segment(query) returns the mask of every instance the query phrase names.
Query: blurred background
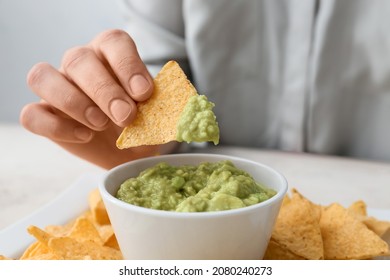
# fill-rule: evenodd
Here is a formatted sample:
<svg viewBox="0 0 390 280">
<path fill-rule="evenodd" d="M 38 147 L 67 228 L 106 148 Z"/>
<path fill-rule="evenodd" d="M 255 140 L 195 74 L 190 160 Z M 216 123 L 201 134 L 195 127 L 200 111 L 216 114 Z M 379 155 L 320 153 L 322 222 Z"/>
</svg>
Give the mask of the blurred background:
<svg viewBox="0 0 390 280">
<path fill-rule="evenodd" d="M 39 100 L 28 88 L 26 82 L 26 76 L 30 68 L 37 62 L 46 61 L 58 67 L 65 50 L 71 47 L 87 43 L 100 32 L 109 28 L 122 28 L 123 20 L 118 1 L 98 0 L 63 0 L 59 1 L 43 0 L 0 0 L 0 88 L 0 123 L 18 123 L 20 110 L 27 103 Z"/>
</svg>

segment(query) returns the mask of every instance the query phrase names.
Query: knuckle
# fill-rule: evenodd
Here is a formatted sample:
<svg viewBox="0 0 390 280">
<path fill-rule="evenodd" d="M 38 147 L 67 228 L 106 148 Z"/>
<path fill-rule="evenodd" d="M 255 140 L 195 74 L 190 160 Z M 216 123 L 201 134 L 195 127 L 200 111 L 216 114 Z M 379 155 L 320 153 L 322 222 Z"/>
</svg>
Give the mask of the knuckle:
<svg viewBox="0 0 390 280">
<path fill-rule="evenodd" d="M 47 127 L 47 137 L 51 138 L 52 139 L 61 139 L 63 135 L 63 128 L 57 118 L 52 118 L 48 120 Z"/>
<path fill-rule="evenodd" d="M 33 66 L 30 70 L 27 75 L 27 84 L 31 87 L 33 88 L 38 86 L 42 83 L 45 78 L 46 73 L 47 73 L 50 66 L 48 63 L 42 62 Z"/>
<path fill-rule="evenodd" d="M 91 51 L 89 48 L 85 47 L 75 47 L 66 51 L 63 57 L 62 61 L 62 65 L 64 69 L 72 69 L 86 57 L 90 55 Z"/>
<path fill-rule="evenodd" d="M 116 63 L 116 69 L 118 69 L 118 71 L 126 73 L 130 73 L 128 72 L 135 67 L 133 67 L 138 61 L 138 59 L 136 57 L 132 56 L 127 56 L 119 59 Z"/>
<path fill-rule="evenodd" d="M 63 110 L 65 111 L 69 111 L 73 110 L 78 107 L 80 103 L 78 99 L 75 95 L 71 94 L 67 94 L 64 98 L 63 105 Z"/>
<path fill-rule="evenodd" d="M 95 83 L 92 85 L 91 86 L 91 92 L 94 98 L 94 99 L 102 101 L 104 98 L 106 101 L 107 97 L 109 100 L 112 96 L 112 92 L 114 92 L 115 84 L 113 81 L 108 80 L 104 80 Z"/>
</svg>

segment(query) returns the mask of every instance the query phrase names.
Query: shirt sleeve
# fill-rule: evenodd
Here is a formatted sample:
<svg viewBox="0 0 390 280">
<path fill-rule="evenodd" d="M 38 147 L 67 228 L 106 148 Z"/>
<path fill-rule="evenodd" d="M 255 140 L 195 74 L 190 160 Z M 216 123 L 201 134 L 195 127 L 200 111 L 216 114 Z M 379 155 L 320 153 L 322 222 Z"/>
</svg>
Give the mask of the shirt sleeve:
<svg viewBox="0 0 390 280">
<path fill-rule="evenodd" d="M 140 1 L 134 0 L 121 0 L 121 7 L 124 13 L 126 24 L 125 29 L 136 43 L 139 54 L 147 66 L 152 76 L 155 76 L 164 64 L 170 60 L 176 60 L 187 74 L 190 76 L 189 66 L 185 43 L 185 31 L 182 10 L 182 0 L 144 0 Z"/>
</svg>

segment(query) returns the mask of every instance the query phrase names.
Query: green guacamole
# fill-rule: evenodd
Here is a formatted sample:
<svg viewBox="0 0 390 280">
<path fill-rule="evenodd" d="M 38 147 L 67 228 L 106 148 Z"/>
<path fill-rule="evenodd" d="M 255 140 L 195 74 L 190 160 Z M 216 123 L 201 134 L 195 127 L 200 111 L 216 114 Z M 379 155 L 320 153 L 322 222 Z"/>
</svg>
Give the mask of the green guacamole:
<svg viewBox="0 0 390 280">
<path fill-rule="evenodd" d="M 166 163 L 160 163 L 141 172 L 138 177 L 129 179 L 122 183 L 117 193 L 117 198 L 131 204 L 148 208 L 162 210 L 182 212 L 205 212 L 226 210 L 240 208 L 256 204 L 266 200 L 275 195 L 275 191 L 264 186 L 255 181 L 248 173 L 235 167 L 231 161 L 221 161 L 214 163 L 206 162 L 202 163 L 197 166 L 172 166 Z"/>
<path fill-rule="evenodd" d="M 180 142 L 203 142 L 212 141 L 216 146 L 219 142 L 219 129 L 217 121 L 215 116 L 212 110 L 215 105 L 212 102 L 208 101 L 206 96 L 202 95 L 195 95 L 190 98 L 183 111 L 180 116 L 180 118 L 177 127 L 177 133 L 176 140 Z"/>
</svg>

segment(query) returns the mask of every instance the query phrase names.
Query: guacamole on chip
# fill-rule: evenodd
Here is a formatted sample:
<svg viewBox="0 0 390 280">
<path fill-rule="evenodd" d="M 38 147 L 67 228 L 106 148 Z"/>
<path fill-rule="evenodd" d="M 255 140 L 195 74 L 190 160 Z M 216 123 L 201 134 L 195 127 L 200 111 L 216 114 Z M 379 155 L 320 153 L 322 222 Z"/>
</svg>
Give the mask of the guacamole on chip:
<svg viewBox="0 0 390 280">
<path fill-rule="evenodd" d="M 178 166 L 173 166 L 163 162 L 147 169 L 140 173 L 138 177 L 128 179 L 122 183 L 117 193 L 117 198 L 130 204 L 153 209 L 181 212 L 205 212 L 226 210 L 240 208 L 256 204 L 266 200 L 275 195 L 276 191 L 268 188 L 255 181 L 248 173 L 235 167 L 233 163 L 229 161 L 220 161 L 215 163 L 209 162 L 205 162 L 195 166 L 190 165 Z"/>
<path fill-rule="evenodd" d="M 215 115 L 212 110 L 214 104 L 208 101 L 204 95 L 199 95 L 177 62 L 173 61 L 168 61 L 154 79 L 154 90 L 152 95 L 148 100 L 137 103 L 137 115 L 135 120 L 123 130 L 116 142 L 117 148 L 122 149 L 147 145 L 157 145 L 167 143 L 172 141 L 187 142 L 204 142 L 211 141 L 218 145 L 219 139 L 219 130 Z"/>
<path fill-rule="evenodd" d="M 177 127 L 177 133 L 176 137 L 178 142 L 201 142 L 212 141 L 216 146 L 219 142 L 219 127 L 212 109 L 215 106 L 213 102 L 208 101 L 207 97 L 203 95 L 196 95 L 189 98 L 188 102 L 184 108 L 183 112 L 181 113 Z"/>
</svg>

